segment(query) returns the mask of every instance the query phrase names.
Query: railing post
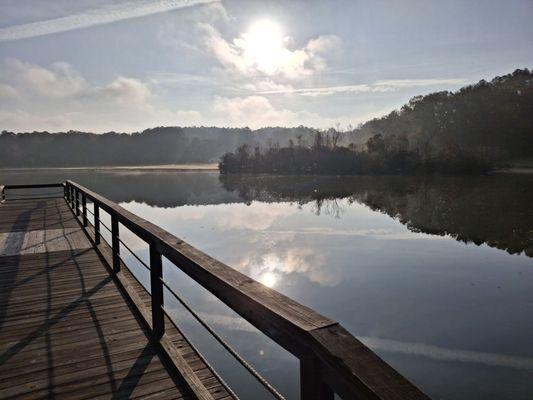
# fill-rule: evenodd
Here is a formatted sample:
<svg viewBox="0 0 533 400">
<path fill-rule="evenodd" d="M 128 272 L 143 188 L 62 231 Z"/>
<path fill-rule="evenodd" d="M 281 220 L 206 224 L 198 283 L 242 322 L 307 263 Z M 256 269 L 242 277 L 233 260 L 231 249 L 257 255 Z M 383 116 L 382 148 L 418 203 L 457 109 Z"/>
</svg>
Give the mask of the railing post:
<svg viewBox="0 0 533 400">
<path fill-rule="evenodd" d="M 334 400 L 334 392 L 325 384 L 320 375 L 320 366 L 318 361 L 315 357 L 311 356 L 308 358 L 300 358 L 300 400 Z"/>
<path fill-rule="evenodd" d="M 111 225 L 112 241 L 113 263 L 113 271 L 116 273 L 120 271 L 120 256 L 119 258 L 120 253 L 119 230 L 119 226 L 117 216 L 111 213 Z"/>
<path fill-rule="evenodd" d="M 83 222 L 83 226 L 86 227 L 88 226 L 87 213 L 86 195 L 82 191 L 82 208 Z"/>
<path fill-rule="evenodd" d="M 152 325 L 154 337 L 160 338 L 163 336 L 165 328 L 164 320 L 163 305 L 164 305 L 163 298 L 162 267 L 162 257 L 160 252 L 156 248 L 154 244 L 150 244 L 150 269 L 151 289 L 152 311 Z"/>
<path fill-rule="evenodd" d="M 66 199 L 68 198 L 67 187 L 66 182 L 63 186 L 64 196 L 65 200 Z"/>
<path fill-rule="evenodd" d="M 71 209 L 75 208 L 74 207 L 74 199 L 73 188 L 70 184 L 69 186 L 69 200 Z"/>
<path fill-rule="evenodd" d="M 75 189 L 75 199 L 76 215 L 78 216 L 80 215 L 79 202 L 79 193 L 78 189 Z"/>
<path fill-rule="evenodd" d="M 94 221 L 95 239 L 95 243 L 96 245 L 100 244 L 100 226 L 99 211 L 99 207 L 97 203 L 93 202 L 94 207 Z"/>
</svg>

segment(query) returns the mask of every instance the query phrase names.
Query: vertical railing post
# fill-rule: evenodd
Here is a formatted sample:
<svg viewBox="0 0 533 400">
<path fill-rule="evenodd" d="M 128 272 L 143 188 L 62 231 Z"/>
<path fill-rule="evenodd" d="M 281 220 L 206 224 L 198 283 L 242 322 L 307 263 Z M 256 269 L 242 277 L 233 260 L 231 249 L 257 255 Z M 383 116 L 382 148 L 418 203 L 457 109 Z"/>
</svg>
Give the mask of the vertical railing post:
<svg viewBox="0 0 533 400">
<path fill-rule="evenodd" d="M 69 183 L 69 194 L 70 206 L 73 210 L 74 206 L 74 199 L 73 188 Z"/>
<path fill-rule="evenodd" d="M 86 196 L 84 192 L 82 192 L 82 210 L 83 222 L 83 226 L 86 227 L 88 226 L 87 213 L 87 209 Z"/>
<path fill-rule="evenodd" d="M 119 258 L 120 252 L 119 231 L 119 227 L 118 220 L 115 214 L 111 214 L 111 227 L 112 241 L 113 263 L 113 271 L 116 273 L 120 271 L 120 256 Z"/>
<path fill-rule="evenodd" d="M 311 356 L 310 357 L 300 358 L 300 400 L 334 400 L 334 393 L 325 383 L 320 375 L 320 365 L 318 360 L 315 357 Z"/>
<path fill-rule="evenodd" d="M 78 216 L 80 215 L 79 202 L 79 190 L 77 189 L 75 189 L 75 199 L 76 215 Z"/>
<path fill-rule="evenodd" d="M 64 198 L 67 199 L 68 199 L 67 187 L 66 182 L 64 185 L 63 183 Z"/>
<path fill-rule="evenodd" d="M 153 243 L 150 246 L 150 271 L 151 289 L 152 311 L 152 323 L 153 333 L 155 337 L 160 338 L 163 336 L 165 328 L 164 320 L 163 305 L 164 305 L 163 298 L 162 267 L 162 258 L 161 254 Z"/>
<path fill-rule="evenodd" d="M 96 245 L 100 244 L 100 228 L 99 209 L 99 205 L 93 201 L 94 209 L 94 221 L 95 239 L 95 243 Z"/>
</svg>

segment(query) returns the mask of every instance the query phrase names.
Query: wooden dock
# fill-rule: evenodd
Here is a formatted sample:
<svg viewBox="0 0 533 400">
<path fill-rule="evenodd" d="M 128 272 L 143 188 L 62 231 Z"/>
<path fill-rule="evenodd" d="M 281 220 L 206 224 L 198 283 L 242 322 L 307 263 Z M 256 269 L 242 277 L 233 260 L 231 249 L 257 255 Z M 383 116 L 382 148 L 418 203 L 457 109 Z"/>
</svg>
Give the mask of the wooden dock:
<svg viewBox="0 0 533 400">
<path fill-rule="evenodd" d="M 338 393 L 345 399 L 427 399 L 429 398 L 335 322 L 258 283 L 208 256 L 158 227 L 130 213 L 114 203 L 73 182 L 37 186 L 0 186 L 0 388 L 0 399 L 91 399 L 96 398 L 203 399 L 229 400 L 237 397 L 173 322 L 163 306 L 163 291 L 167 290 L 179 298 L 162 276 L 161 259 L 163 255 L 263 332 L 300 359 L 301 398 L 305 400 L 333 399 L 333 393 Z M 120 257 L 119 227 L 123 225 L 150 244 L 151 294 L 136 280 Z M 10 199 L 5 190 L 29 189 L 39 187 L 57 188 L 61 196 Z M 277 398 L 284 398 L 247 363 L 226 343 L 225 348 Z M 112 244 L 102 241 L 100 214 L 101 209 L 111 216 Z M 88 217 L 87 201 L 93 203 L 93 219 Z M 201 321 L 217 340 L 224 342 L 205 322 Z"/>
</svg>

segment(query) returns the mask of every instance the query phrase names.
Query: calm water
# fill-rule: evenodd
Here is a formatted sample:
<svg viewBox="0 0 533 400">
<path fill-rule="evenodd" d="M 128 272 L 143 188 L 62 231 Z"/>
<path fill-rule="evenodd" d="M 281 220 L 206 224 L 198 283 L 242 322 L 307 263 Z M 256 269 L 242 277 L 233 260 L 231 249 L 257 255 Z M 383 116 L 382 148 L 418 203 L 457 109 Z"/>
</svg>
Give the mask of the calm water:
<svg viewBox="0 0 533 400">
<path fill-rule="evenodd" d="M 73 171 L 0 172 L 0 183 L 30 183 L 73 179 L 161 226 L 211 255 L 256 279 L 338 321 L 396 368 L 436 399 L 533 399 L 533 175 L 504 175 L 471 178 L 356 177 L 348 178 L 326 177 L 289 178 L 285 177 L 221 177 L 215 172 L 107 172 Z M 164 273 L 199 312 L 289 398 L 297 398 L 298 372 L 296 359 L 261 334 L 174 267 L 166 264 Z M 168 297 L 167 303 L 193 341 L 243 398 L 270 398 Z M 142 257 L 146 257 L 146 247 L 125 232 L 124 236 Z M 133 269 L 144 282 L 148 276 L 129 258 Z"/>
</svg>

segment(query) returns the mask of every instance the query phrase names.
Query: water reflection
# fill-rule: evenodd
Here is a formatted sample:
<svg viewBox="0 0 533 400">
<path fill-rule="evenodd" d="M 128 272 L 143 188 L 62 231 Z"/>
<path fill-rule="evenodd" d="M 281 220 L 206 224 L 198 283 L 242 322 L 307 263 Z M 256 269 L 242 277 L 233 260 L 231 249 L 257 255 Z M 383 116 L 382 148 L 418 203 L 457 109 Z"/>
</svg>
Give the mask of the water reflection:
<svg viewBox="0 0 533 400">
<path fill-rule="evenodd" d="M 159 172 L 87 170 L 0 171 L 0 181 L 5 184 L 14 183 L 41 183 L 45 181 L 62 181 L 72 179 L 117 202 L 137 202 L 159 207 L 174 207 L 186 205 L 204 205 L 260 202 L 264 203 L 291 202 L 302 205 L 311 202 L 313 212 L 341 218 L 345 208 L 339 199 L 345 199 L 348 204 L 358 202 L 398 220 L 412 231 L 440 235 L 449 235 L 464 243 L 487 244 L 514 254 L 524 252 L 531 257 L 533 253 L 533 213 L 530 208 L 533 203 L 533 175 L 522 174 L 473 177 L 364 176 L 360 177 L 283 177 L 243 175 L 220 175 L 216 172 Z M 262 209 L 260 215 L 251 216 L 249 212 L 220 221 L 228 225 L 245 223 L 258 228 L 267 222 L 272 213 L 280 212 L 272 205 Z M 188 218 L 194 218 L 194 212 L 190 211 Z"/>
<path fill-rule="evenodd" d="M 480 244 L 485 243 L 513 254 L 524 252 L 533 258 L 533 213 L 531 209 L 533 202 L 533 175 L 502 175 L 478 177 L 328 177 L 300 178 L 263 176 L 259 178 L 251 176 L 222 175 L 220 179 L 225 189 L 237 193 L 245 201 L 259 200 L 264 201 L 294 201 L 302 204 L 312 201 L 315 205 L 315 212 L 341 217 L 343 209 L 338 199 L 347 199 L 349 203 L 357 201 L 397 219 L 412 231 L 440 235 L 449 235 L 461 242 Z"/>
<path fill-rule="evenodd" d="M 533 392 L 533 320 L 532 215 L 531 211 L 533 180 L 532 176 L 444 177 L 308 177 L 220 176 L 215 173 L 172 173 L 64 172 L 41 171 L 36 173 L 13 173 L 0 175 L 1 182 L 56 181 L 69 177 L 122 204 L 126 208 L 161 226 L 206 252 L 248 275 L 339 321 L 385 359 L 435 398 L 454 399 L 531 399 Z M 297 397 L 297 362 L 175 268 L 165 263 L 165 275 L 197 310 L 289 398 Z M 170 298 L 164 298 L 183 328 L 230 383 L 246 398 L 265 398 L 223 354 Z M 147 258 L 147 248 L 125 233 L 129 245 Z"/>
</svg>

